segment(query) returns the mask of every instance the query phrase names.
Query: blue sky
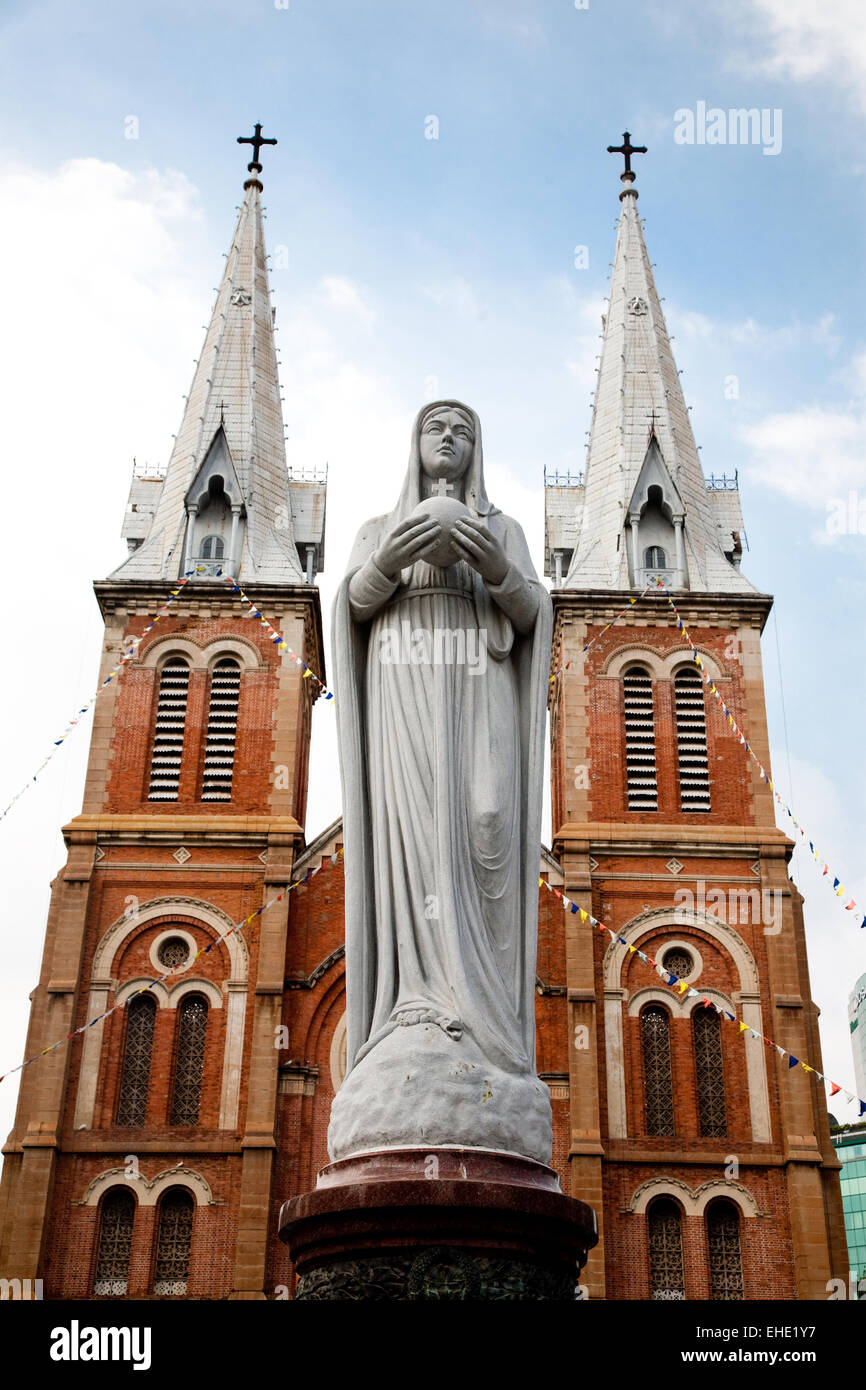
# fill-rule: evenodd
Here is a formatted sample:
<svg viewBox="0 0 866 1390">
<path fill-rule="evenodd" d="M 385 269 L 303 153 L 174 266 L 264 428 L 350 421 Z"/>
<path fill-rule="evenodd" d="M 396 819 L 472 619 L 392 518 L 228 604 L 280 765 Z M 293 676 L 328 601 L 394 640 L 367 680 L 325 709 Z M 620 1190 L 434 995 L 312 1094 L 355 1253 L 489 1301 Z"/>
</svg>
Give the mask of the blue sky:
<svg viewBox="0 0 866 1390">
<path fill-rule="evenodd" d="M 866 532 L 866 348 L 863 327 L 863 213 L 866 20 L 855 0 L 821 8 L 802 0 L 651 4 L 611 0 L 436 4 L 311 0 L 112 4 L 6 4 L 0 22 L 0 254 L 5 271 L 1 374 L 5 441 L 7 636 L 14 659 L 0 710 L 9 737 L 2 782 L 11 795 L 94 686 L 102 633 L 90 586 L 123 558 L 119 535 L 132 458 L 166 461 L 227 249 L 248 156 L 234 142 L 258 120 L 281 142 L 264 156 L 268 246 L 281 266 L 273 275 L 291 462 L 330 466 L 327 607 L 357 519 L 388 507 L 403 474 L 411 417 L 426 398 L 456 394 L 481 413 L 490 496 L 522 521 L 540 567 L 543 467 L 581 467 L 608 266 L 613 254 L 620 163 L 604 151 L 627 128 L 650 152 L 636 159 L 641 212 L 706 472 L 739 472 L 749 546 L 743 570 L 777 601 L 763 644 L 775 779 L 856 897 L 865 904 L 862 705 Z M 37 979 L 50 878 L 64 860 L 59 826 L 79 810 L 88 734 L 81 730 L 0 827 L 12 960 L 3 980 L 0 1069 L 21 1059 L 29 991 Z M 805 861 L 794 869 L 806 902 L 814 997 L 821 1008 L 826 1071 L 853 1085 L 844 998 L 866 966 L 866 933 L 859 933 Z M 698 104 L 782 111 L 782 151 L 771 157 L 754 145 L 677 145 L 674 113 Z M 340 811 L 329 710 L 318 705 L 308 830 L 313 835 Z M 829 535 L 828 508 L 854 491 L 864 534 Z M 0 1130 L 9 1130 L 14 1087 L 0 1086 Z M 776 625 L 784 680 L 787 746 L 781 708 Z M 574 269 L 574 246 L 589 247 L 589 268 Z M 438 118 L 438 140 L 424 138 L 428 117 Z"/>
</svg>

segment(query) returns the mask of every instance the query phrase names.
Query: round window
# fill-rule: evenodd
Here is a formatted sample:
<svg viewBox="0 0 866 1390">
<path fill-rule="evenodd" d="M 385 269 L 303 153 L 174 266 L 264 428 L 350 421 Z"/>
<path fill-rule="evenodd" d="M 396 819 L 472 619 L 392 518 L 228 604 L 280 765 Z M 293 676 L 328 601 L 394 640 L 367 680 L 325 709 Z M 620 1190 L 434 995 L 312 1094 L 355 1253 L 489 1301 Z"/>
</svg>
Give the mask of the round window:
<svg viewBox="0 0 866 1390">
<path fill-rule="evenodd" d="M 663 967 L 682 981 L 692 973 L 694 966 L 693 960 L 689 953 L 681 947 L 676 946 L 669 949 L 665 954 L 662 960 Z"/>
<path fill-rule="evenodd" d="M 189 958 L 189 948 L 186 942 L 180 937 L 168 937 L 160 944 L 157 954 L 159 962 L 167 969 L 174 968 L 182 964 Z"/>
</svg>

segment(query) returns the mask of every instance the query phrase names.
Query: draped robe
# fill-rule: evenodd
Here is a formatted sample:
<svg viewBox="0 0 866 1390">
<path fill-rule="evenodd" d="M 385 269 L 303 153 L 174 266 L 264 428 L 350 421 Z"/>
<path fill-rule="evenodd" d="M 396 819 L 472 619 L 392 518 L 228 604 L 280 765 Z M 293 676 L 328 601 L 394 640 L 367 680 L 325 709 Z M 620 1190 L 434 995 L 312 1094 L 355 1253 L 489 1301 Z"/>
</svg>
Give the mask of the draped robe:
<svg viewBox="0 0 866 1390">
<path fill-rule="evenodd" d="M 433 1022 L 455 1041 L 468 1035 L 489 1062 L 514 1075 L 534 1075 L 534 999 L 539 849 L 545 718 L 551 633 L 550 595 L 537 579 L 520 525 L 490 505 L 484 488 L 480 425 L 474 412 L 475 444 L 464 482 L 464 501 L 501 543 L 510 565 L 500 585 L 489 585 L 463 560 L 445 569 L 417 560 L 392 581 L 373 559 L 385 536 L 421 499 L 420 432 L 430 411 L 458 407 L 454 401 L 425 407 L 416 420 L 406 480 L 395 512 L 362 525 L 335 602 L 333 635 L 344 815 L 346 895 L 347 1075 L 396 1027 Z"/>
</svg>

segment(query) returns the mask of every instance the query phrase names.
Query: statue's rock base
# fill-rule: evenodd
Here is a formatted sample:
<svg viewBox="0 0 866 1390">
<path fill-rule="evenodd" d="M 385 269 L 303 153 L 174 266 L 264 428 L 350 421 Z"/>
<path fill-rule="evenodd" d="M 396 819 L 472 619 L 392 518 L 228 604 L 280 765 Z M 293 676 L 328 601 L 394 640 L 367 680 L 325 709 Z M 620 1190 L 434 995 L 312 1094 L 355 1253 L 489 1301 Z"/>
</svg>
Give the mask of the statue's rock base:
<svg viewBox="0 0 866 1390">
<path fill-rule="evenodd" d="M 511 1154 L 456 1148 L 394 1149 L 364 1154 L 329 1165 L 320 1172 L 315 1191 L 284 1203 L 280 1214 L 279 1237 L 288 1244 L 299 1278 L 295 1297 L 302 1300 L 401 1301 L 426 1300 L 497 1300 L 572 1301 L 578 1296 L 579 1272 L 598 1238 L 595 1214 L 587 1204 L 563 1195 L 554 1170 Z"/>
<path fill-rule="evenodd" d="M 549 1089 L 536 1075 L 506 1072 L 486 1061 L 467 1033 L 455 1040 L 434 1023 L 395 1027 L 349 1073 L 333 1102 L 328 1138 L 329 1154 L 336 1160 L 379 1148 L 455 1145 L 518 1153 L 545 1165 L 552 1154 L 552 1120 Z"/>
</svg>

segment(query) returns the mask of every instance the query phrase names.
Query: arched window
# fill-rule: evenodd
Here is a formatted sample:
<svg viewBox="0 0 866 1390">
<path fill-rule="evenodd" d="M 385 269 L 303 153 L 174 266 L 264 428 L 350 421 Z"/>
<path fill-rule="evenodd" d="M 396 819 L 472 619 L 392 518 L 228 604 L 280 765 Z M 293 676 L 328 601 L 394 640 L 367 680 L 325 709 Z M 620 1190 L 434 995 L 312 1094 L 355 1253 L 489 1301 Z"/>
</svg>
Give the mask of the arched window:
<svg viewBox="0 0 866 1390">
<path fill-rule="evenodd" d="M 645 565 L 648 570 L 661 570 L 667 567 L 666 554 L 663 548 L 659 546 L 649 546 L 645 552 Z"/>
<path fill-rule="evenodd" d="M 126 1030 L 117 1119 L 117 1124 L 123 1126 L 137 1126 L 145 1124 L 149 1080 L 156 1013 L 156 1002 L 152 995 L 143 995 L 132 998 L 126 1007 Z"/>
<path fill-rule="evenodd" d="M 192 1126 L 198 1124 L 200 1106 L 208 1007 L 206 1000 L 198 995 L 189 995 L 183 999 L 178 1010 L 177 1041 L 170 1121 L 171 1125 Z"/>
<path fill-rule="evenodd" d="M 685 812 L 707 812 L 711 810 L 706 724 L 703 681 L 695 668 L 684 668 L 676 674 L 674 683 L 678 748 L 678 760 L 681 810 Z"/>
<path fill-rule="evenodd" d="M 669 1028 L 670 1018 L 667 1010 L 659 1006 L 650 1006 L 641 1014 L 641 1027 L 644 1080 L 646 1122 L 648 1135 L 674 1135 L 673 1095 Z"/>
<path fill-rule="evenodd" d="M 658 811 L 657 773 L 655 754 L 652 678 L 643 668 L 635 666 L 628 669 L 623 678 L 625 714 L 627 796 L 629 811 Z"/>
<path fill-rule="evenodd" d="M 700 1134 L 705 1137 L 721 1137 L 727 1133 L 726 1106 L 720 1020 L 715 1010 L 701 1006 L 693 1012 L 693 1028 Z"/>
<path fill-rule="evenodd" d="M 157 1247 L 154 1275 L 153 1292 L 157 1295 L 185 1295 L 187 1291 L 194 1206 L 193 1197 L 183 1188 L 171 1188 L 164 1196 L 160 1204 Z"/>
<path fill-rule="evenodd" d="M 105 1195 L 101 1203 L 98 1247 L 93 1289 L 94 1297 L 121 1296 L 127 1293 L 129 1268 L 135 1210 L 135 1200 L 130 1190 L 114 1186 Z"/>
<path fill-rule="evenodd" d="M 239 703 L 240 679 L 240 666 L 237 660 L 225 657 L 216 663 L 211 676 L 209 708 L 201 799 L 211 801 L 227 801 L 231 799 Z"/>
<path fill-rule="evenodd" d="M 161 669 L 150 775 L 148 799 L 156 801 L 176 801 L 178 797 L 183 748 L 189 678 L 189 666 L 181 657 L 170 657 Z"/>
<path fill-rule="evenodd" d="M 710 1286 L 710 1297 L 714 1300 L 736 1301 L 744 1299 L 740 1233 L 740 1214 L 735 1204 L 725 1198 L 712 1202 L 707 1210 L 707 1232 L 709 1252 Z"/>
<path fill-rule="evenodd" d="M 654 1300 L 685 1300 L 683 1256 L 680 1209 L 672 1199 L 662 1198 L 653 1202 L 649 1208 L 648 1219 L 651 1295 Z"/>
<path fill-rule="evenodd" d="M 224 543 L 221 536 L 212 534 L 205 537 L 201 547 L 201 558 L 208 559 L 222 559 L 224 556 Z"/>
</svg>

